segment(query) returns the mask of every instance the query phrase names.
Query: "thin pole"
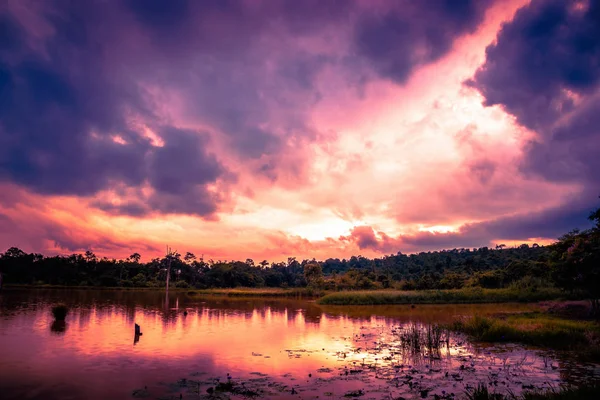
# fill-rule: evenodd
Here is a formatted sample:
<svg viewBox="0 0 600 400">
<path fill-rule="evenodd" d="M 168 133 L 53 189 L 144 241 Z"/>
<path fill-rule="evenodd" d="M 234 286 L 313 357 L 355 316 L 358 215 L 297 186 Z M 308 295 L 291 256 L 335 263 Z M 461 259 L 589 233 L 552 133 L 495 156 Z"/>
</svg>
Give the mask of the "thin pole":
<svg viewBox="0 0 600 400">
<path fill-rule="evenodd" d="M 166 286 L 166 291 L 168 294 L 169 286 L 170 275 L 171 263 L 171 251 L 169 247 L 167 246 L 167 267 Z"/>
</svg>

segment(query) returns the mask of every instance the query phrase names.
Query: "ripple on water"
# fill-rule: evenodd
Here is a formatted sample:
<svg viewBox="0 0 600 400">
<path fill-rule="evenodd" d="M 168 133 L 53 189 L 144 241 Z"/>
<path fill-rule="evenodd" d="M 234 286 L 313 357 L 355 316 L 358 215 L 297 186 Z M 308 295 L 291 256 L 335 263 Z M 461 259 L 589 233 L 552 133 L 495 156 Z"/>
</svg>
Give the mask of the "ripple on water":
<svg viewBox="0 0 600 400">
<path fill-rule="evenodd" d="M 359 333 L 349 336 L 340 336 L 334 340 L 345 344 L 342 349 L 333 353 L 323 348 L 286 349 L 291 363 L 302 355 L 312 353 L 323 353 L 333 360 L 337 365 L 321 367 L 307 377 L 299 377 L 289 372 L 274 378 L 260 372 L 253 372 L 245 376 L 225 380 L 241 391 L 245 390 L 260 397 L 325 397 L 406 398 L 428 398 L 451 399 L 461 397 L 480 383 L 486 384 L 492 393 L 510 394 L 518 396 L 525 391 L 535 390 L 539 391 L 554 390 L 566 381 L 573 384 L 600 376 L 599 366 L 592 364 L 579 364 L 560 360 L 555 353 L 527 348 L 512 343 L 493 346 L 473 345 L 463 335 L 440 330 L 437 337 L 431 338 L 433 325 L 408 324 L 394 327 L 378 326 L 374 327 L 362 326 Z M 222 377 L 205 380 L 187 380 L 186 390 L 197 395 L 216 388 Z M 222 398 L 244 398 L 234 390 L 219 393 Z"/>
<path fill-rule="evenodd" d="M 461 335 L 448 334 L 427 324 L 445 322 L 453 316 L 516 311 L 531 305 L 423 306 L 416 310 L 400 307 L 323 308 L 307 301 L 258 299 L 246 300 L 218 299 L 192 299 L 173 293 L 167 302 L 164 294 L 151 292 L 125 293 L 87 291 L 1 294 L 0 313 L 0 398 L 25 400 L 41 396 L 46 398 L 129 399 L 133 396 L 153 398 L 207 397 L 212 388 L 212 398 L 239 398 L 252 393 L 271 398 L 390 398 L 453 397 L 484 381 L 493 391 L 519 393 L 528 388 L 545 388 L 565 383 L 576 383 L 600 376 L 598 365 L 580 363 L 565 353 L 555 353 L 513 345 L 493 346 L 474 345 Z M 51 305 L 58 301 L 72 306 L 63 331 L 58 335 L 52 330 Z M 133 334 L 133 322 L 140 324 L 144 335 L 136 339 Z M 218 387 L 223 382 L 233 385 Z M 435 346 L 428 345 L 432 337 Z"/>
</svg>

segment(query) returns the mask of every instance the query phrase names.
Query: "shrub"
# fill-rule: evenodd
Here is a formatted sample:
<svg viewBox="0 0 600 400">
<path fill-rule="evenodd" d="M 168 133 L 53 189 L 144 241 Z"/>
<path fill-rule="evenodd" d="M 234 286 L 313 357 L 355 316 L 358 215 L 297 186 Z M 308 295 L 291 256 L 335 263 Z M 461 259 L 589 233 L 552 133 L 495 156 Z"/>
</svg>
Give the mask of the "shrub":
<svg viewBox="0 0 600 400">
<path fill-rule="evenodd" d="M 56 304 L 52 309 L 52 313 L 56 321 L 64 321 L 67 315 L 69 310 L 67 306 L 63 304 Z"/>
<path fill-rule="evenodd" d="M 131 279 L 133 285 L 137 287 L 142 287 L 146 286 L 146 277 L 143 273 L 139 273 L 133 277 L 132 280 Z"/>
<path fill-rule="evenodd" d="M 122 280 L 121 282 L 121 286 L 124 287 L 132 287 L 134 286 L 132 281 L 130 280 Z"/>
</svg>

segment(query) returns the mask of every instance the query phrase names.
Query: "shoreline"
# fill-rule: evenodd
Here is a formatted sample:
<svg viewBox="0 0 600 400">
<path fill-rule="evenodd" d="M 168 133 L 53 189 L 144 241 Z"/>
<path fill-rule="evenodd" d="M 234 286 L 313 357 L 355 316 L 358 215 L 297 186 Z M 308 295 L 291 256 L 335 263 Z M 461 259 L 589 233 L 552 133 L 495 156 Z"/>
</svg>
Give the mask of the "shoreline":
<svg viewBox="0 0 600 400">
<path fill-rule="evenodd" d="M 406 291 L 390 289 L 345 291 L 331 291 L 309 288 L 222 288 L 200 289 L 170 287 L 168 293 L 184 293 L 190 296 L 256 297 L 287 298 L 293 297 L 314 300 L 320 305 L 352 306 L 371 305 L 402 305 L 425 304 L 460 304 L 535 303 L 545 301 L 561 301 L 584 300 L 584 297 L 576 293 L 569 293 L 553 288 L 545 288 L 520 290 L 512 288 L 490 289 L 483 289 L 478 287 L 458 289 L 438 290 L 424 290 Z M 165 287 L 115 287 L 93 286 L 39 285 L 5 284 L 3 290 L 83 290 L 137 292 L 165 292 Z"/>
</svg>

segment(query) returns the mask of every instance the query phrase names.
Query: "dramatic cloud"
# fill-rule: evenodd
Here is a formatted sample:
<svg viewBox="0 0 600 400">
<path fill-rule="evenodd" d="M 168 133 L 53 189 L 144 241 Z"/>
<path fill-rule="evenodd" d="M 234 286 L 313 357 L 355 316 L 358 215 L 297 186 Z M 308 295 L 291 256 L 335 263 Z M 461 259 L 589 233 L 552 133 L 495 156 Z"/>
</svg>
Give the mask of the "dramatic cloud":
<svg viewBox="0 0 600 400">
<path fill-rule="evenodd" d="M 47 254 L 84 252 L 91 249 L 105 255 L 112 255 L 125 257 L 134 250 L 142 253 L 157 253 L 161 247 L 150 242 L 147 237 L 143 238 L 139 235 L 123 238 L 114 228 L 110 229 L 90 229 L 90 214 L 84 210 L 78 210 L 76 202 L 66 200 L 48 201 L 42 196 L 32 195 L 17 187 L 3 184 L 0 188 L 4 193 L 9 193 L 8 200 L 0 204 L 0 223 L 2 227 L 0 231 L 0 242 L 9 246 L 11 242 L 30 250 L 34 250 Z"/>
<path fill-rule="evenodd" d="M 218 0 L 196 1 L 127 0 L 120 2 L 90 2 L 9 0 L 0 11 L 0 188 L 5 189 L 0 199 L 0 246 L 22 245 L 28 250 L 56 252 L 93 248 L 110 256 L 128 256 L 127 245 L 153 254 L 166 243 L 222 259 L 350 256 L 359 252 L 370 255 L 449 247 L 489 245 L 495 241 L 550 240 L 571 228 L 585 226 L 585 215 L 595 204 L 599 183 L 599 61 L 598 2 L 589 1 L 395 1 L 240 1 Z"/>
<path fill-rule="evenodd" d="M 536 132 L 537 136 L 526 145 L 521 167 L 524 173 L 538 175 L 551 182 L 581 183 L 582 188 L 578 196 L 562 207 L 552 209 L 537 216 L 527 216 L 523 219 L 496 222 L 495 227 L 505 226 L 504 237 L 524 232 L 555 235 L 577 221 L 582 221 L 590 209 L 596 205 L 596 198 L 600 192 L 600 119 L 598 111 L 600 106 L 600 4 L 595 1 L 534 1 L 517 12 L 513 20 L 501 29 L 496 40 L 486 51 L 486 61 L 469 83 L 484 95 L 486 105 L 499 105 L 515 116 L 520 124 Z"/>
<path fill-rule="evenodd" d="M 593 186 L 596 191 L 600 182 L 600 159 L 597 155 L 600 148 L 600 120 L 598 114 L 600 103 L 600 5 L 597 1 L 563 1 L 559 0 L 543 1 L 534 0 L 531 4 L 518 11 L 513 21 L 502 28 L 498 35 L 497 42 L 486 50 L 486 62 L 469 84 L 480 90 L 485 97 L 486 105 L 500 105 L 516 117 L 519 123 L 539 134 L 527 147 L 523 166 L 524 170 L 542 175 L 546 179 L 556 181 L 579 181 Z"/>
<path fill-rule="evenodd" d="M 509 217 L 504 217 L 483 222 L 462 225 L 455 231 L 446 232 L 434 231 L 422 231 L 410 232 L 393 237 L 388 236 L 383 232 L 376 232 L 371 226 L 363 226 L 355 227 L 348 236 L 340 237 L 341 241 L 356 244 L 360 250 L 370 250 L 380 254 L 394 254 L 398 252 L 411 252 L 428 249 L 465 248 L 487 246 L 493 247 L 501 242 L 511 241 L 520 243 L 549 241 L 547 238 L 556 238 L 573 229 L 573 221 L 583 221 L 589 216 L 589 210 L 578 207 L 566 212 L 563 207 L 559 207 L 541 212 L 525 213 Z"/>
<path fill-rule="evenodd" d="M 412 71 L 419 66 L 438 60 L 450 50 L 456 37 L 474 31 L 482 21 L 484 13 L 492 1 L 486 0 L 434 0 L 426 2 L 400 1 L 392 3 L 392 9 L 366 14 L 361 19 L 358 25 L 356 35 L 356 44 L 358 52 L 372 62 L 375 70 L 383 76 L 403 84 L 409 78 Z"/>
</svg>

